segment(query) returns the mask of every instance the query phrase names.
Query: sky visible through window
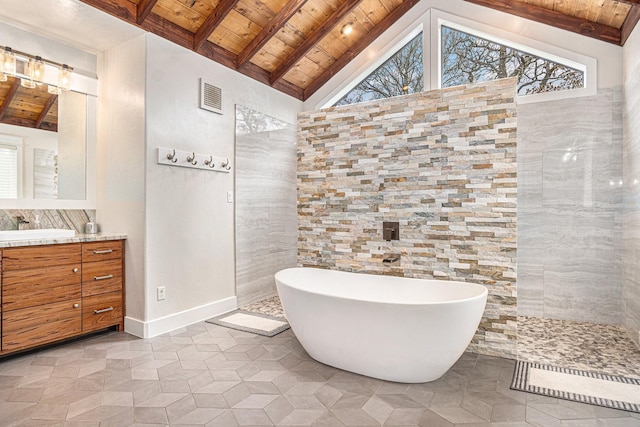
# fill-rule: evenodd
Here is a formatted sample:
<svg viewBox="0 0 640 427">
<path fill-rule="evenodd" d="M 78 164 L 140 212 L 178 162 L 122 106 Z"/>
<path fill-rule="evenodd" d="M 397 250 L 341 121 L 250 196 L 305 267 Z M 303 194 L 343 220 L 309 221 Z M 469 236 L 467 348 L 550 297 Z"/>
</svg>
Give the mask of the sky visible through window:
<svg viewBox="0 0 640 427">
<path fill-rule="evenodd" d="M 584 87 L 584 72 L 553 61 L 488 40 L 468 33 L 444 26 L 442 26 L 441 40 L 442 64 L 441 72 L 442 88 L 502 78 L 518 77 L 517 91 L 518 95 L 525 95 L 580 88 Z"/>
</svg>

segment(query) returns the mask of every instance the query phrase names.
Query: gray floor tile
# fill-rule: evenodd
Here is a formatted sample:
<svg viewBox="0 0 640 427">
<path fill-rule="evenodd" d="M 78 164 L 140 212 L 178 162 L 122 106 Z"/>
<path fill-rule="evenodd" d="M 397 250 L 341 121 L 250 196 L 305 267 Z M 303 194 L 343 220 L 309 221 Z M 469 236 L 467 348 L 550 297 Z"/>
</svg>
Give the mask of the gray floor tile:
<svg viewBox="0 0 640 427">
<path fill-rule="evenodd" d="M 335 427 L 357 425 L 404 425 L 438 427 L 465 426 L 515 427 L 524 426 L 587 426 L 640 427 L 640 415 L 509 390 L 515 361 L 465 353 L 449 372 L 437 381 L 423 384 L 397 384 L 369 378 L 335 369 L 312 360 L 304 351 L 290 330 L 271 338 L 230 330 L 214 325 L 199 323 L 162 336 L 143 340 L 122 333 L 110 332 L 25 355 L 0 359 L 0 426 L 161 426 L 311 425 Z"/>
</svg>

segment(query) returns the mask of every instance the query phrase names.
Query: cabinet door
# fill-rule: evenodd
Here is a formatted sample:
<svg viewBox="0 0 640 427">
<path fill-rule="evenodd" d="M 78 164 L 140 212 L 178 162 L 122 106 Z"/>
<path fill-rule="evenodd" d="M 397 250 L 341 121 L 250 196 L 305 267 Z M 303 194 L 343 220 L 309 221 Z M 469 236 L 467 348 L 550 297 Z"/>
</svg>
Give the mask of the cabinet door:
<svg viewBox="0 0 640 427">
<path fill-rule="evenodd" d="M 123 321 L 123 314 L 122 293 L 120 291 L 83 298 L 83 307 L 82 311 L 83 315 L 83 331 L 86 332 L 100 329 L 116 325 L 121 325 Z"/>
<path fill-rule="evenodd" d="M 8 311 L 69 300 L 80 298 L 80 282 L 81 276 L 80 272 L 81 264 L 77 264 L 22 270 L 7 271 L 2 274 L 2 305 L 3 311 Z"/>
<path fill-rule="evenodd" d="M 23 349 L 74 336 L 82 332 L 81 301 L 79 297 L 77 299 L 10 311 L 2 311 L 2 351 L 11 351 Z"/>
</svg>

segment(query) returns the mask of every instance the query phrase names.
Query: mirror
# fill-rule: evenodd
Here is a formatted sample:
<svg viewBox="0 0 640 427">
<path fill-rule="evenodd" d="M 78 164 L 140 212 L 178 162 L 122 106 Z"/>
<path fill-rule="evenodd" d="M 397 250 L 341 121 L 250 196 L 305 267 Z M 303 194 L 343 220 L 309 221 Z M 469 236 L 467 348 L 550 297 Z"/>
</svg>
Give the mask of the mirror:
<svg viewBox="0 0 640 427">
<path fill-rule="evenodd" d="M 27 88 L 20 86 L 20 80 L 10 76 L 6 81 L 0 82 L 0 199 L 45 199 L 86 200 L 87 140 L 87 95 L 70 91 L 62 91 L 59 95 L 48 93 L 46 85 Z"/>
</svg>

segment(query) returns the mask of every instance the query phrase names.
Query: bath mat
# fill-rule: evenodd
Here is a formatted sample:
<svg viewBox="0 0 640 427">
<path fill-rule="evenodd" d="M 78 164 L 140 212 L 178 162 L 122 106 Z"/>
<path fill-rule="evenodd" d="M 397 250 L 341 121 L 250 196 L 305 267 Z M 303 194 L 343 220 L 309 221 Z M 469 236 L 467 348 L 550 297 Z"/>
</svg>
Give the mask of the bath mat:
<svg viewBox="0 0 640 427">
<path fill-rule="evenodd" d="M 531 362 L 517 361 L 512 383 L 510 388 L 516 390 L 584 403 L 633 412 L 640 413 L 640 380 L 632 378 L 588 372 L 580 370 L 556 367 Z"/>
<path fill-rule="evenodd" d="M 208 320 L 206 322 L 226 327 L 237 330 L 254 333 L 263 336 L 272 337 L 290 328 L 288 322 L 283 318 L 268 315 L 260 313 L 250 312 L 239 309 Z"/>
</svg>

